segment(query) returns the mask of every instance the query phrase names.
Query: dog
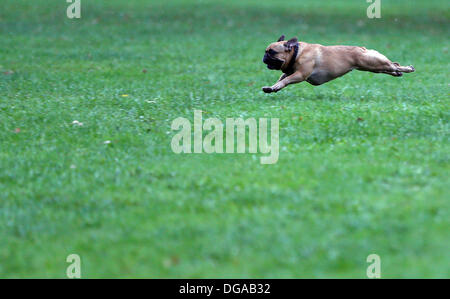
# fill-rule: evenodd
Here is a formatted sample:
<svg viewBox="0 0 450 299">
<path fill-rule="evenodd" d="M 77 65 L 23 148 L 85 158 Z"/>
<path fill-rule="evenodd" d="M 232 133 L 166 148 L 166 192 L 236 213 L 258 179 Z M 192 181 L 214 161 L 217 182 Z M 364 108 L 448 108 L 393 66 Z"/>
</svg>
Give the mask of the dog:
<svg viewBox="0 0 450 299">
<path fill-rule="evenodd" d="M 323 84 L 342 76 L 353 70 L 367 71 L 375 73 L 384 73 L 395 77 L 399 77 L 406 73 L 415 72 L 414 66 L 402 66 L 398 63 L 392 62 L 384 55 L 374 50 L 369 50 L 364 47 L 352 46 L 325 46 L 318 44 L 311 44 L 304 42 L 299 42 L 296 36 L 286 42 L 283 34 L 277 42 L 271 43 L 266 49 L 263 59 L 264 62 L 270 70 L 281 70 L 283 73 L 277 82 L 272 86 L 265 86 L 261 89 L 266 93 L 276 92 L 291 84 L 299 83 L 305 81 L 316 86 Z"/>
</svg>

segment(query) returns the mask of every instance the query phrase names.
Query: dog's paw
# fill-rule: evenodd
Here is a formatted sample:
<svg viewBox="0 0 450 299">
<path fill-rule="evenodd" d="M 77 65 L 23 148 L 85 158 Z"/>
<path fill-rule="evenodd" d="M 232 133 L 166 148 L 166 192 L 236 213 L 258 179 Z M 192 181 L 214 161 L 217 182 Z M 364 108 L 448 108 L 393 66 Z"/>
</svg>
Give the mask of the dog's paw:
<svg viewBox="0 0 450 299">
<path fill-rule="evenodd" d="M 262 91 L 266 93 L 270 93 L 274 91 L 272 88 L 273 87 L 266 86 L 264 87 L 262 87 Z"/>
<path fill-rule="evenodd" d="M 415 72 L 415 69 L 413 65 L 410 65 L 411 71 L 411 72 Z"/>
</svg>

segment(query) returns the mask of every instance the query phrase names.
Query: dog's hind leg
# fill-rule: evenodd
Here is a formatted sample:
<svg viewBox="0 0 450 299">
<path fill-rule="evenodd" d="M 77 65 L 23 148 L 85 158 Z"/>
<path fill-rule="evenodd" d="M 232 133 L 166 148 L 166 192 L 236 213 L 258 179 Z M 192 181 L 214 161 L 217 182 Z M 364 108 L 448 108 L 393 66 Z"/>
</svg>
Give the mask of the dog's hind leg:
<svg viewBox="0 0 450 299">
<path fill-rule="evenodd" d="M 397 77 L 402 76 L 402 73 L 408 73 L 416 71 L 413 66 L 402 66 L 396 62 L 391 62 L 387 57 L 380 53 L 374 50 L 367 50 L 361 47 L 361 53 L 357 56 L 356 63 L 356 70 L 375 72 L 373 73 L 385 73 Z"/>
<path fill-rule="evenodd" d="M 394 64 L 397 68 L 398 71 L 406 73 L 414 72 L 415 70 L 415 69 L 412 65 L 408 66 L 402 66 L 397 63 L 394 63 Z"/>
</svg>

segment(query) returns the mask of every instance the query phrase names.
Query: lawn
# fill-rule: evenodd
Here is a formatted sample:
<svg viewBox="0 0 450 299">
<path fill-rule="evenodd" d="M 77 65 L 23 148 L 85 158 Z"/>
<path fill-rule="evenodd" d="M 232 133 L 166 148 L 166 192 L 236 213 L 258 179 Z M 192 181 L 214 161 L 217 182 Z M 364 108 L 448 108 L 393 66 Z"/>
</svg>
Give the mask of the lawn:
<svg viewBox="0 0 450 299">
<path fill-rule="evenodd" d="M 380 255 L 383 278 L 450 277 L 449 154 L 449 1 L 417 0 L 382 1 L 382 19 L 367 19 L 365 0 L 320 1 L 216 0 L 206 1 L 82 0 L 82 19 L 67 19 L 65 0 L 2 0 L 0 10 L 0 278 L 65 278 L 68 254 L 75 253 L 81 257 L 82 278 L 118 277 L 185 278 L 366 278 L 367 256 L 373 253 Z M 267 69 L 261 60 L 266 46 L 283 34 L 309 43 L 358 45 L 377 50 L 404 65 L 414 65 L 417 71 L 400 78 L 356 71 L 317 88 L 305 83 L 288 87 L 275 94 L 264 94 L 260 87 L 273 84 L 280 74 Z M 278 163 L 266 166 L 259 163 L 260 154 L 175 154 L 170 147 L 172 137 L 171 122 L 180 116 L 192 120 L 195 108 L 204 111 L 206 117 L 280 118 L 280 151 Z"/>
</svg>

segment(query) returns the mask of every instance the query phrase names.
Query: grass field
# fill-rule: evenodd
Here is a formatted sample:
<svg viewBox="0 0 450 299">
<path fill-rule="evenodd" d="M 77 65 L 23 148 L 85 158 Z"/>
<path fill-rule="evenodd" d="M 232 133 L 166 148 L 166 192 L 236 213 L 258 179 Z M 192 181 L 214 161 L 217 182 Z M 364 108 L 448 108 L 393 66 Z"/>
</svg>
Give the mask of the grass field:
<svg viewBox="0 0 450 299">
<path fill-rule="evenodd" d="M 382 0 L 382 19 L 367 19 L 365 0 L 321 1 L 216 0 L 206 1 L 82 0 L 82 19 L 67 19 L 65 0 L 2 0 L 0 8 L 0 277 L 66 277 L 66 258 L 71 252 L 81 255 L 82 278 L 115 277 L 188 278 L 283 278 L 366 277 L 366 257 L 373 252 L 381 257 L 382 277 L 450 277 L 449 153 L 449 1 Z M 280 74 L 267 69 L 261 60 L 266 46 L 282 34 L 312 43 L 358 45 L 376 49 L 404 65 L 414 64 L 416 72 L 400 78 L 356 71 L 318 88 L 303 82 L 267 96 L 260 87 L 273 84 Z M 260 165 L 259 154 L 174 154 L 171 149 L 171 121 L 179 117 L 193 118 L 194 108 L 205 111 L 205 117 L 228 118 L 271 117 L 280 119 L 280 157 L 275 165 Z M 71 123 L 76 119 L 82 126 Z"/>
</svg>

